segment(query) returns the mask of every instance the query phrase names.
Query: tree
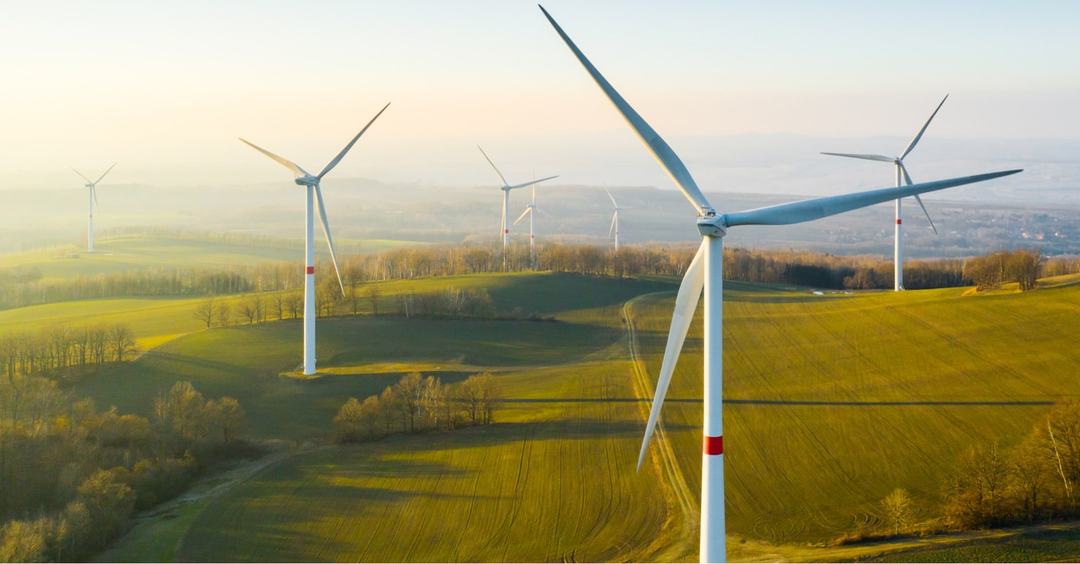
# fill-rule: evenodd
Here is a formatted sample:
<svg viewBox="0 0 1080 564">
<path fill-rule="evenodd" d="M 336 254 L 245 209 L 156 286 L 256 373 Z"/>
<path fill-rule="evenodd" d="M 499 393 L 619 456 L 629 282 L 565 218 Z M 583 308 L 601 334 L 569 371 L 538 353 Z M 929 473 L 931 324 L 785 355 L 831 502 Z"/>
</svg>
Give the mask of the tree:
<svg viewBox="0 0 1080 564">
<path fill-rule="evenodd" d="M 354 397 L 350 397 L 339 409 L 333 420 L 337 436 L 338 442 L 356 442 L 361 437 L 361 422 L 363 418 L 362 407 L 360 401 Z"/>
<path fill-rule="evenodd" d="M 398 408 L 402 418 L 403 426 L 408 432 L 416 432 L 416 420 L 421 410 L 423 390 L 421 375 L 417 373 L 410 373 L 403 377 L 395 387 L 398 401 Z"/>
<path fill-rule="evenodd" d="M 193 314 L 195 318 L 203 322 L 208 330 L 215 319 L 217 314 L 215 301 L 212 298 L 197 305 Z"/>
<path fill-rule="evenodd" d="M 379 303 L 381 296 L 381 291 L 378 285 L 374 284 L 369 284 L 365 292 L 366 298 L 370 305 L 373 316 L 379 316 Z"/>
<path fill-rule="evenodd" d="M 884 511 L 888 520 L 892 526 L 893 535 L 898 535 L 909 526 L 912 515 L 913 503 L 911 498 L 906 490 L 897 488 L 883 499 L 881 503 Z"/>
<path fill-rule="evenodd" d="M 257 295 L 252 295 L 243 301 L 240 307 L 240 311 L 242 316 L 247 319 L 249 325 L 255 324 L 259 319 L 261 307 L 261 303 Z"/>
<path fill-rule="evenodd" d="M 134 337 L 130 329 L 124 325 L 115 325 L 109 332 L 110 345 L 116 362 L 123 362 L 127 354 L 135 352 L 135 342 Z"/>
<path fill-rule="evenodd" d="M 220 430 L 223 443 L 227 445 L 231 443 L 240 429 L 245 424 L 246 414 L 238 401 L 230 396 L 224 396 L 220 399 L 207 402 L 205 409 L 206 413 L 205 418 Z"/>
<path fill-rule="evenodd" d="M 128 471 L 121 467 L 113 470 L 100 470 L 90 475 L 78 488 L 77 492 L 79 501 L 85 505 L 94 526 L 94 536 L 97 540 L 97 546 L 104 546 L 111 537 L 121 530 L 134 509 L 135 495 L 132 489 L 121 479 L 121 474 Z"/>
<path fill-rule="evenodd" d="M 231 308 L 230 304 L 226 302 L 222 302 L 217 308 L 216 316 L 219 326 L 228 328 L 231 320 Z"/>
</svg>

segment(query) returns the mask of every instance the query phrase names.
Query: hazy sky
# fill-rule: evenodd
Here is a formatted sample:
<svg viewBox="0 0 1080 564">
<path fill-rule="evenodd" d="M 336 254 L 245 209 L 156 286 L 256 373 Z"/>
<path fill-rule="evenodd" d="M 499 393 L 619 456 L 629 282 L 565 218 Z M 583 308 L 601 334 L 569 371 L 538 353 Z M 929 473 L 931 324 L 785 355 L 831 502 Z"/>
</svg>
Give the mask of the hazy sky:
<svg viewBox="0 0 1080 564">
<path fill-rule="evenodd" d="M 93 174 L 119 159 L 114 179 L 117 183 L 207 184 L 288 179 L 288 173 L 235 140 L 241 135 L 318 170 L 387 100 L 393 105 L 339 169 L 341 175 L 428 182 L 479 183 L 493 180 L 473 145 L 483 143 L 512 176 L 557 168 L 561 159 L 593 159 L 595 168 L 579 167 L 570 182 L 621 181 L 670 186 L 545 21 L 533 1 L 207 2 L 189 1 L 2 2 L 0 22 L 0 170 L 9 186 L 78 185 L 69 164 Z M 630 2 L 550 0 L 544 4 L 620 91 L 679 150 L 680 140 L 741 134 L 786 133 L 819 137 L 910 136 L 945 92 L 953 94 L 931 133 L 938 139 L 996 138 L 1014 140 L 1080 137 L 1080 2 Z M 705 166 L 687 159 L 692 171 Z"/>
</svg>

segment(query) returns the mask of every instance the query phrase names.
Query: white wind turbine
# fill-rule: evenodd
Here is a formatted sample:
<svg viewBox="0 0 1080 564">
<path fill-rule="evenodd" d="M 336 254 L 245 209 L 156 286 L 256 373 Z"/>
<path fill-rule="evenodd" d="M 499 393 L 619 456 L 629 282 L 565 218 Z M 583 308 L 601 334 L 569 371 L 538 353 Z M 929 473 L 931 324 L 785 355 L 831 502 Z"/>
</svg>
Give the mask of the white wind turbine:
<svg viewBox="0 0 1080 564">
<path fill-rule="evenodd" d="M 605 192 L 611 201 L 613 206 L 613 212 L 611 226 L 609 229 L 609 238 L 614 237 L 614 251 L 618 253 L 619 247 L 619 214 L 622 209 L 618 205 L 615 199 L 609 190 L 605 189 Z"/>
<path fill-rule="evenodd" d="M 903 161 L 913 150 L 920 140 L 930 124 L 947 99 L 949 94 L 946 94 L 929 118 L 900 155 L 895 157 L 891 157 L 875 154 L 858 154 L 827 152 L 823 152 L 824 155 L 836 156 L 892 163 L 895 169 L 895 184 L 898 188 L 904 185 L 914 185 Z M 902 223 L 902 199 L 898 197 L 895 201 L 894 245 L 894 291 L 900 291 L 904 289 L 903 282 L 903 263 L 904 259 L 903 250 Z M 915 199 L 924 212 L 933 231 L 937 233 L 936 227 L 920 197 L 915 195 Z"/>
<path fill-rule="evenodd" d="M 329 249 L 331 258 L 340 287 L 344 296 L 344 290 L 326 210 L 321 191 L 320 183 L 323 177 L 336 167 L 350 149 L 375 121 L 388 108 L 389 102 L 363 128 L 322 170 L 318 175 L 312 175 L 296 164 L 258 146 L 242 138 L 240 140 L 290 170 L 295 176 L 294 182 L 298 185 L 306 187 L 305 284 L 303 331 L 304 350 L 303 355 L 303 375 L 313 375 L 316 371 L 315 336 L 315 288 L 313 199 L 317 200 L 322 227 Z"/>
<path fill-rule="evenodd" d="M 669 146 L 622 97 L 591 63 L 549 14 L 540 6 L 545 16 L 572 52 L 690 202 L 698 215 L 696 223 L 703 241 L 687 270 L 677 293 L 670 331 L 638 462 L 639 470 L 656 425 L 665 395 L 700 296 L 704 289 L 704 398 L 701 512 L 700 523 L 700 558 L 702 562 L 718 562 L 726 559 L 722 419 L 722 294 L 723 238 L 729 228 L 744 225 L 781 225 L 805 222 L 895 199 L 990 179 L 1020 172 L 1013 170 L 912 185 L 905 188 L 889 188 L 811 199 L 727 214 L 718 213 L 707 201 L 683 163 Z"/>
<path fill-rule="evenodd" d="M 520 216 L 514 221 L 513 225 L 517 225 L 527 217 L 529 220 L 529 243 L 530 261 L 534 266 L 536 261 L 535 246 L 535 236 L 534 227 L 535 215 L 537 210 L 536 203 L 536 188 L 534 184 L 531 190 L 531 202 L 526 207 Z"/>
<path fill-rule="evenodd" d="M 477 147 L 498 176 L 503 185 L 499 188 L 503 191 L 502 202 L 500 232 L 502 240 L 502 248 L 505 262 L 506 254 L 508 250 L 510 240 L 509 233 L 508 213 L 509 205 L 509 197 L 510 191 L 531 186 L 551 179 L 558 178 L 558 176 L 552 176 L 516 185 L 510 185 L 503 175 L 484 151 L 479 145 Z"/>
<path fill-rule="evenodd" d="M 114 162 L 105 172 L 100 175 L 96 180 L 92 181 L 76 169 L 72 168 L 72 170 L 86 181 L 85 187 L 88 188 L 88 203 L 89 211 L 88 216 L 87 239 L 87 252 L 94 252 L 94 238 L 93 217 L 94 209 L 97 204 L 96 185 L 118 164 Z"/>
</svg>

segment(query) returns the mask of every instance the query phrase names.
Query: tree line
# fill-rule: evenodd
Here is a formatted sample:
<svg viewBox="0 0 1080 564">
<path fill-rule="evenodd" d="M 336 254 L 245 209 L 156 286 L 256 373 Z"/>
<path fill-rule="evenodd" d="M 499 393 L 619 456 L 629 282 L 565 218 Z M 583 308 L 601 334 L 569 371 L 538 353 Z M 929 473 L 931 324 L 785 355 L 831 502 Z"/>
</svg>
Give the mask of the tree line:
<svg viewBox="0 0 1080 564">
<path fill-rule="evenodd" d="M 409 373 L 394 385 L 386 387 L 380 394 L 370 396 L 361 401 L 354 397 L 343 403 L 333 420 L 336 440 L 343 443 L 373 440 L 396 433 L 414 433 L 429 430 L 450 430 L 466 426 L 487 425 L 494 423 L 494 413 L 500 404 L 501 394 L 494 377 L 490 374 L 475 374 L 458 383 L 445 384 L 435 376 L 422 377 L 419 373 Z"/>
<path fill-rule="evenodd" d="M 28 375 L 0 380 L 0 489 L 0 561 L 24 562 L 43 561 L 71 561 L 88 558 L 125 530 L 134 511 L 149 508 L 182 492 L 208 465 L 230 457 L 250 454 L 251 446 L 237 439 L 246 417 L 238 402 L 227 397 L 207 401 L 190 383 L 180 382 L 156 399 L 152 418 L 120 413 L 114 408 L 100 412 L 89 399 L 78 400 L 51 380 Z"/>
<path fill-rule="evenodd" d="M 964 264 L 964 276 L 979 290 L 995 289 L 1008 282 L 1017 282 L 1021 291 L 1028 291 L 1036 288 L 1038 279 L 1042 273 L 1043 258 L 1040 250 L 1027 250 L 1000 251 L 969 259 Z"/>
<path fill-rule="evenodd" d="M 527 246 L 512 246 L 505 259 L 501 250 L 485 245 L 418 246 L 341 257 L 342 276 L 347 289 L 367 282 L 493 272 L 538 270 L 575 273 L 592 276 L 681 276 L 697 249 L 693 246 L 652 244 L 620 247 L 618 252 L 592 245 L 549 243 L 539 245 L 535 262 L 529 256 Z M 68 300 L 129 296 L 208 296 L 256 292 L 286 292 L 302 290 L 304 274 L 293 262 L 270 262 L 257 265 L 235 265 L 226 270 L 176 267 L 82 276 L 68 280 L 47 280 L 33 267 L 0 269 L 0 309 Z M 725 278 L 738 281 L 788 284 L 829 289 L 883 289 L 892 288 L 893 262 L 879 257 L 843 256 L 813 252 L 726 248 L 724 265 Z M 912 289 L 969 285 L 983 281 L 978 258 L 908 261 L 905 266 L 905 286 Z M 1080 259 L 1072 257 L 1041 258 L 1036 251 L 1003 251 L 989 254 L 1010 260 L 1009 274 L 1021 266 L 1018 258 L 1036 258 L 1026 269 L 1037 277 L 1080 272 Z M 337 280 L 331 265 L 321 260 L 317 265 L 320 292 L 332 299 Z M 278 311 L 296 304 L 278 304 Z"/>
<path fill-rule="evenodd" d="M 57 326 L 35 332 L 8 334 L 0 336 L 0 373 L 13 382 L 14 377 L 47 374 L 55 375 L 65 370 L 130 360 L 136 351 L 135 338 L 129 327 L 121 324 L 73 328 Z"/>
</svg>

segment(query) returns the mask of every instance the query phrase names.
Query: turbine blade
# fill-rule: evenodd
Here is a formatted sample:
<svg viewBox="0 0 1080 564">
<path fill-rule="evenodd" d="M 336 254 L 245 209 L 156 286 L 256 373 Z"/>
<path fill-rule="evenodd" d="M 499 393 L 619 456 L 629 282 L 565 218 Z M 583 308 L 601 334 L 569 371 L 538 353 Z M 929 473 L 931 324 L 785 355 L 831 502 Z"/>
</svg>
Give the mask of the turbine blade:
<svg viewBox="0 0 1080 564">
<path fill-rule="evenodd" d="M 479 145 L 476 146 L 480 151 L 489 164 L 493 169 L 496 173 L 502 182 L 504 187 L 509 185 L 502 173 L 496 167 L 493 162 Z"/>
<path fill-rule="evenodd" d="M 618 213 L 619 212 L 615 211 L 612 216 L 612 219 L 609 230 L 609 239 L 611 238 L 614 232 L 616 221 L 617 221 Z"/>
<path fill-rule="evenodd" d="M 702 193 L 688 170 L 676 154 L 651 126 L 638 114 L 592 64 L 546 10 L 540 6 L 544 15 L 568 47 L 597 84 L 634 130 L 642 141 L 699 213 L 703 214 L 712 207 Z"/>
<path fill-rule="evenodd" d="M 822 152 L 823 155 L 836 156 L 869 160 L 887 162 L 893 162 L 897 159 L 882 155 L 874 154 L 854 154 L 830 152 Z"/>
<path fill-rule="evenodd" d="M 336 259 L 336 252 L 330 228 L 320 185 L 316 183 L 315 188 L 319 213 L 324 234 L 329 248 L 332 261 L 343 296 L 345 296 L 345 292 L 341 275 L 338 263 Z"/>
<path fill-rule="evenodd" d="M 928 211 L 919 195 L 915 195 L 914 197 L 917 202 L 923 210 L 931 228 L 936 236 L 938 233 L 936 227 Z"/>
<path fill-rule="evenodd" d="M 338 154 L 333 160 L 331 160 L 317 176 L 320 180 L 338 164 L 357 141 L 389 106 L 389 101 Z"/>
<path fill-rule="evenodd" d="M 114 162 L 98 179 L 93 182 L 95 185 L 101 181 L 116 165 L 118 163 Z"/>
<path fill-rule="evenodd" d="M 530 186 L 553 179 L 558 178 L 558 175 L 556 175 L 520 184 L 511 186 L 507 186 L 507 189 L 517 189 L 526 187 Z"/>
<path fill-rule="evenodd" d="M 923 210 L 931 228 L 936 235 L 939 234 L 931 217 L 920 196 L 916 194 L 914 197 L 917 202 Z M 909 186 L 914 184 L 905 166 L 901 161 L 900 168 L 906 183 Z"/>
<path fill-rule="evenodd" d="M 517 225 L 527 217 L 532 211 L 532 207 L 527 207 L 523 212 L 513 223 L 513 225 Z"/>
<path fill-rule="evenodd" d="M 239 140 L 284 166 L 292 172 L 293 172 L 296 177 L 309 176 L 307 172 L 299 166 L 292 162 L 258 146 L 240 137 Z"/>
<path fill-rule="evenodd" d="M 920 140 L 930 124 L 947 99 L 949 94 L 946 94 L 934 111 L 919 131 L 911 141 L 899 158 L 901 160 L 907 156 L 915 147 Z"/>
<path fill-rule="evenodd" d="M 91 189 L 91 193 L 94 201 L 95 208 L 99 206 L 98 199 L 96 193 L 96 185 L 92 185 Z"/>
<path fill-rule="evenodd" d="M 92 183 L 92 181 L 80 172 L 72 167 L 72 170 L 78 175 L 82 178 L 88 183 Z"/>
<path fill-rule="evenodd" d="M 686 271 L 676 297 L 669 334 L 658 380 L 636 468 L 640 469 L 656 426 L 677 361 L 703 289 L 705 273 L 704 268 L 704 253 L 706 241 L 702 243 Z"/>
<path fill-rule="evenodd" d="M 618 205 L 612 194 L 611 194 L 609 190 L 606 189 L 604 190 L 607 195 L 612 203 L 614 208 L 618 208 Z"/>
<path fill-rule="evenodd" d="M 728 214 L 724 218 L 726 226 L 749 225 L 782 225 L 799 223 L 818 219 L 887 201 L 993 179 L 1018 173 L 1023 169 L 1016 169 L 911 185 L 903 188 L 887 188 L 834 196 L 816 198 Z"/>
</svg>

